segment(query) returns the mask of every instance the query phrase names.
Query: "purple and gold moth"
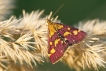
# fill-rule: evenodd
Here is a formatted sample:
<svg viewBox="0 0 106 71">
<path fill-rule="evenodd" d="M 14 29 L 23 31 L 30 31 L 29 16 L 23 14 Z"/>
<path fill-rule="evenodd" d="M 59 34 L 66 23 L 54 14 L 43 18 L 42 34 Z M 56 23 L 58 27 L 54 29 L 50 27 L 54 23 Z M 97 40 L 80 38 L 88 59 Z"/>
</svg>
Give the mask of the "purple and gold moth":
<svg viewBox="0 0 106 71">
<path fill-rule="evenodd" d="M 68 46 L 72 46 L 72 45 L 77 43 L 81 41 L 85 38 L 87 34 L 85 32 L 73 27 L 65 25 L 66 24 L 56 23 L 49 20 L 47 20 L 48 26 L 48 52 L 49 58 L 51 63 L 54 64 L 60 60 L 64 54 L 68 47 Z"/>
</svg>

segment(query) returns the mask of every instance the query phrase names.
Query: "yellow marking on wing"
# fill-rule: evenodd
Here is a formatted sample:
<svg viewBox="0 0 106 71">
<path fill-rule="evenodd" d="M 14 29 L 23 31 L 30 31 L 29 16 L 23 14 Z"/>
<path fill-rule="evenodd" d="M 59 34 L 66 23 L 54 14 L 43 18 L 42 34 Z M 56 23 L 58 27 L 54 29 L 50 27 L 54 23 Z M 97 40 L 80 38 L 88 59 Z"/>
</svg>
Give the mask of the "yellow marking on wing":
<svg viewBox="0 0 106 71">
<path fill-rule="evenodd" d="M 66 35 L 72 34 L 70 32 L 66 32 L 62 35 L 64 36 L 68 36 Z"/>
<path fill-rule="evenodd" d="M 49 30 L 49 37 L 53 36 L 56 31 L 53 25 L 50 25 L 48 26 Z"/>
<path fill-rule="evenodd" d="M 54 48 L 53 47 L 50 51 L 51 55 L 52 54 L 56 52 Z"/>
<path fill-rule="evenodd" d="M 61 39 L 56 39 L 54 42 L 55 47 L 56 46 L 60 40 Z"/>
<path fill-rule="evenodd" d="M 63 25 L 58 25 L 57 28 L 59 29 L 63 28 Z"/>
<path fill-rule="evenodd" d="M 53 36 L 56 31 L 57 33 L 57 30 L 63 28 L 63 25 L 56 23 L 53 22 L 49 20 L 47 20 L 49 32 L 49 37 Z"/>
<path fill-rule="evenodd" d="M 68 30 L 72 29 L 68 27 L 67 30 Z"/>
<path fill-rule="evenodd" d="M 52 45 L 52 42 L 50 42 L 50 45 Z"/>
<path fill-rule="evenodd" d="M 78 31 L 76 30 L 72 32 L 74 33 L 72 34 L 77 35 L 78 33 Z"/>
</svg>

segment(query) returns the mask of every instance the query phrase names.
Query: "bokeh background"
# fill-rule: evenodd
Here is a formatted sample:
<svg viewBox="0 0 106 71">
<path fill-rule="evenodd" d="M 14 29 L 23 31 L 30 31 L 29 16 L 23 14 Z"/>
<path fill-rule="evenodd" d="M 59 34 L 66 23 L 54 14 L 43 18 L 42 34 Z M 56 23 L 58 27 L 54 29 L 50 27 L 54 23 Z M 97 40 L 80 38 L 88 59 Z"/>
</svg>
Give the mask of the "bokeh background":
<svg viewBox="0 0 106 71">
<path fill-rule="evenodd" d="M 56 12 L 56 11 L 63 3 L 64 5 L 58 12 L 54 17 L 57 15 L 59 16 L 58 20 L 59 18 L 62 22 L 63 23 L 71 25 L 76 24 L 81 21 L 87 20 L 98 19 L 102 20 L 106 20 L 106 0 L 16 0 L 16 9 L 14 9 L 14 16 L 15 14 L 18 18 L 21 14 L 22 16 L 22 10 L 24 10 L 29 13 L 33 11 L 40 10 L 44 9 L 45 10 L 44 15 L 48 15 L 50 12 L 51 11 Z M 39 67 L 38 71 L 73 71 L 75 70 L 71 70 L 66 66 L 61 63 L 57 63 L 56 65 L 53 65 L 45 63 L 44 65 L 39 65 L 38 69 Z M 104 71 L 106 70 L 101 68 L 100 71 Z M 91 70 L 85 70 L 87 71 L 91 71 Z M 93 69 L 92 71 L 95 71 Z"/>
<path fill-rule="evenodd" d="M 80 21 L 94 19 L 98 19 L 96 18 L 104 20 L 106 19 L 106 0 L 15 0 L 17 1 L 16 4 L 16 9 L 14 11 L 14 16 L 15 14 L 18 18 L 21 14 L 22 16 L 22 10 L 26 10 L 25 11 L 30 13 L 30 12 L 34 10 L 34 11 L 39 9 L 40 10 L 44 9 L 45 10 L 44 14 L 47 15 L 51 12 L 50 11 L 56 12 L 56 11 L 63 3 L 64 5 L 58 12 L 54 17 L 57 15 L 59 16 L 59 18 L 63 23 L 68 24 L 76 24 Z"/>
</svg>

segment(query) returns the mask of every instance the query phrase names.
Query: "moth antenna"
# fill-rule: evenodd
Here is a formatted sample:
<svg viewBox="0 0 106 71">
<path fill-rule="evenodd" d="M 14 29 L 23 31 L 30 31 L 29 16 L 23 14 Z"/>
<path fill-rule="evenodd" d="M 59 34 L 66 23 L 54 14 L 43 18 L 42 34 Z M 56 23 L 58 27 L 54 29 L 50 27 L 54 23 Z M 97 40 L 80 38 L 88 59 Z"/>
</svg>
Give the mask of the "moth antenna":
<svg viewBox="0 0 106 71">
<path fill-rule="evenodd" d="M 52 13 L 51 11 L 47 19 L 47 22 L 51 23 L 51 21 L 56 21 L 58 17 L 57 15 L 55 18 L 51 18 L 63 7 L 64 4 L 62 4 L 53 15 L 53 11 Z"/>
<path fill-rule="evenodd" d="M 64 4 L 62 4 L 57 10 L 51 17 L 52 17 L 62 8 Z"/>
<path fill-rule="evenodd" d="M 62 4 L 53 15 L 53 11 L 52 13 L 51 11 L 47 19 L 50 19 L 52 22 L 53 18 L 52 17 L 61 9 L 64 4 Z M 57 21 L 55 20 L 59 17 L 57 15 L 56 18 L 53 20 Z"/>
</svg>

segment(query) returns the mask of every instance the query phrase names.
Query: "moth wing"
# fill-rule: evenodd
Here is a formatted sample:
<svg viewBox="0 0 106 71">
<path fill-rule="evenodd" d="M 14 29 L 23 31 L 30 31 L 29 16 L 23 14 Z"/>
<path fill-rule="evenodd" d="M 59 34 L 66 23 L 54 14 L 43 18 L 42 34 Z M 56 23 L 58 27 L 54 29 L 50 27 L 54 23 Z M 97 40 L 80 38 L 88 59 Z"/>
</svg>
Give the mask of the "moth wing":
<svg viewBox="0 0 106 71">
<path fill-rule="evenodd" d="M 57 34 L 56 32 L 54 35 L 55 37 L 53 37 L 49 38 L 49 44 L 50 44 L 51 41 L 52 43 L 52 45 L 49 45 L 49 49 L 48 50 L 48 54 L 50 54 L 49 58 L 51 63 L 54 64 L 55 63 L 63 56 L 66 49 L 63 47 L 67 47 L 67 45 L 62 42 L 60 38 Z M 60 39 L 57 41 L 55 40 Z M 56 35 L 57 36 L 55 36 L 55 35 Z"/>
<path fill-rule="evenodd" d="M 57 62 L 61 57 L 62 59 L 62 55 L 63 56 L 65 51 L 67 50 L 68 46 L 70 46 L 77 43 L 81 41 L 85 38 L 86 34 L 86 33 L 76 28 L 69 26 L 57 23 L 53 23 L 52 21 L 53 24 L 50 29 L 50 26 L 49 29 L 50 31 L 49 32 L 50 34 L 53 33 L 51 37 L 49 37 L 48 44 L 48 49 L 49 47 L 48 51 L 50 62 L 53 64 Z M 58 26 L 54 28 L 56 29 L 54 29 L 53 25 L 57 25 Z M 58 42 L 57 40 L 58 38 Z"/>
<path fill-rule="evenodd" d="M 77 43 L 81 41 L 85 38 L 87 34 L 85 32 L 78 29 L 70 26 L 64 25 L 64 28 L 62 28 L 59 30 L 58 31 L 62 36 L 63 34 L 63 36 L 66 40 L 69 45 L 72 45 Z M 63 25 L 62 23 L 61 25 Z"/>
</svg>

